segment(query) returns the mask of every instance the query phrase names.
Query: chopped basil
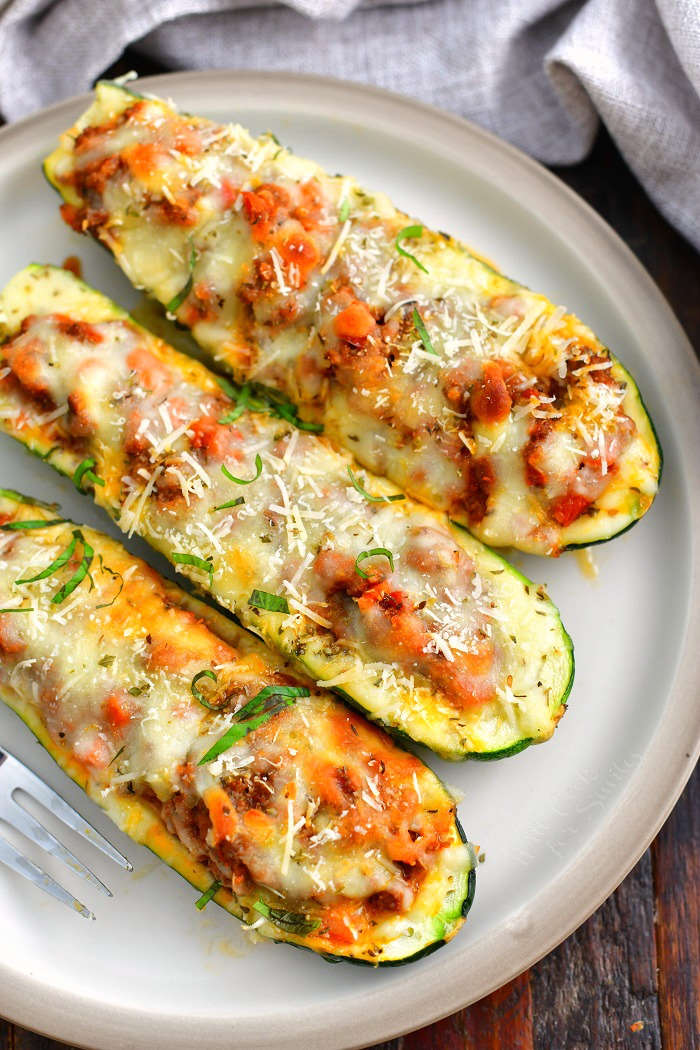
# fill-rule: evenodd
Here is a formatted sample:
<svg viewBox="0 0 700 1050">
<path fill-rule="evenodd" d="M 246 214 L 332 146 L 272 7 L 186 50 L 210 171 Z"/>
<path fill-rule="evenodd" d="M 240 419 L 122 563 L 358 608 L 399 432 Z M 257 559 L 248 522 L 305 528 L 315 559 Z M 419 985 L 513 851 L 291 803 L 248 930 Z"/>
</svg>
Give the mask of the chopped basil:
<svg viewBox="0 0 700 1050">
<path fill-rule="evenodd" d="M 105 481 L 95 473 L 92 468 L 97 464 L 95 458 L 86 458 L 79 464 L 74 473 L 72 479 L 75 486 L 80 493 L 86 492 L 82 485 L 83 477 L 94 486 L 96 484 L 101 486 L 105 486 Z"/>
<path fill-rule="evenodd" d="M 210 704 L 198 687 L 198 682 L 205 677 L 209 678 L 216 682 L 218 677 L 215 672 L 210 669 L 206 669 L 197 673 L 193 678 L 191 684 L 191 692 L 193 696 L 201 705 L 210 710 L 215 711 L 219 710 L 219 706 Z"/>
<path fill-rule="evenodd" d="M 248 605 L 255 608 L 259 609 L 287 614 L 290 612 L 287 600 L 285 597 L 260 590 L 254 588 L 248 600 Z"/>
<path fill-rule="evenodd" d="M 108 764 L 108 768 L 115 762 L 126 749 L 126 745 L 123 745 L 115 754 Z"/>
<path fill-rule="evenodd" d="M 308 697 L 311 693 L 307 687 L 299 686 L 271 685 L 264 688 L 235 713 L 237 718 L 253 714 L 260 710 L 269 699 L 280 696 L 289 705 L 298 697 Z"/>
<path fill-rule="evenodd" d="M 194 268 L 197 258 L 197 252 L 193 245 L 191 248 L 189 263 L 189 276 L 187 281 L 183 288 L 172 298 L 165 308 L 167 313 L 174 313 L 182 304 L 191 292 L 193 285 L 193 274 Z"/>
<path fill-rule="evenodd" d="M 83 536 L 80 530 L 74 530 L 73 537 L 78 538 L 82 545 L 83 549 L 83 557 L 75 573 L 51 599 L 51 604 L 60 604 L 75 590 L 86 576 L 89 576 L 89 569 L 94 556 L 94 550 Z M 90 577 L 91 589 L 93 584 Z"/>
<path fill-rule="evenodd" d="M 236 401 L 236 407 L 229 413 L 222 417 L 218 420 L 219 424 L 224 425 L 235 422 L 243 413 L 249 405 L 250 394 L 251 392 L 250 384 L 246 383 L 238 390 L 230 383 L 225 379 L 217 377 L 217 381 L 226 394 Z"/>
<path fill-rule="evenodd" d="M 197 556 L 186 553 L 174 552 L 171 557 L 174 563 L 188 565 L 195 567 L 208 574 L 210 578 L 210 585 L 213 578 L 214 569 L 211 561 L 203 559 Z"/>
<path fill-rule="evenodd" d="M 143 695 L 148 693 L 150 687 L 148 683 L 144 682 L 137 686 L 130 687 L 127 691 L 131 696 L 136 697 Z"/>
<path fill-rule="evenodd" d="M 247 485 L 252 483 L 260 477 L 263 469 L 262 457 L 257 453 L 255 460 L 256 473 L 254 477 L 247 479 L 242 479 L 237 477 L 230 473 L 225 464 L 221 464 L 221 471 L 228 480 L 240 485 Z"/>
<path fill-rule="evenodd" d="M 400 255 L 412 261 L 419 269 L 425 273 L 429 272 L 427 268 L 412 254 L 404 249 L 401 245 L 401 240 L 412 238 L 420 238 L 423 234 L 423 225 L 410 225 L 400 230 L 396 237 L 395 244 L 397 250 Z"/>
<path fill-rule="evenodd" d="M 439 356 L 432 343 L 426 327 L 420 314 L 415 307 L 412 312 L 412 320 L 415 328 L 419 336 L 425 350 L 429 353 L 435 356 Z"/>
<path fill-rule="evenodd" d="M 53 519 L 49 520 L 35 520 L 13 521 L 5 523 L 0 525 L 0 530 L 9 531 L 29 530 L 49 527 L 64 523 L 68 520 L 66 519 Z"/>
<path fill-rule="evenodd" d="M 123 589 L 124 582 L 122 575 L 118 572 L 105 565 L 101 553 L 98 557 L 101 571 L 109 574 L 115 579 L 119 578 L 119 588 L 113 598 L 108 602 L 98 604 L 95 608 L 97 610 L 111 607 L 120 595 Z"/>
<path fill-rule="evenodd" d="M 339 221 L 343 223 L 348 219 L 350 211 L 350 204 L 349 199 L 346 198 L 342 203 L 339 212 Z"/>
<path fill-rule="evenodd" d="M 257 393 L 254 392 L 249 382 L 239 387 L 223 377 L 215 376 L 216 381 L 226 395 L 235 402 L 235 407 L 217 421 L 221 424 L 228 424 L 234 422 L 247 410 L 263 413 L 286 420 L 298 429 L 318 433 L 323 431 L 323 425 L 299 420 L 297 407 L 282 399 L 273 391 L 261 390 Z"/>
<path fill-rule="evenodd" d="M 219 505 L 213 507 L 211 511 L 217 511 L 225 509 L 230 509 L 236 507 L 245 503 L 245 499 L 241 496 Z"/>
<path fill-rule="evenodd" d="M 266 722 L 285 707 L 294 704 L 297 697 L 310 696 L 309 688 L 272 685 L 266 687 L 237 711 L 235 716 L 237 720 L 205 754 L 199 761 L 198 765 L 206 765 Z M 248 720 L 241 720 L 245 715 Z"/>
<path fill-rule="evenodd" d="M 27 578 L 20 578 L 15 581 L 16 584 L 26 584 L 33 583 L 48 578 L 65 565 L 71 558 L 77 546 L 80 535 L 79 530 L 74 530 L 71 542 L 58 556 L 51 564 L 34 576 Z"/>
<path fill-rule="evenodd" d="M 304 431 L 319 433 L 323 431 L 323 425 L 307 421 L 301 420 L 298 415 L 297 407 L 287 402 L 279 402 L 273 404 L 273 414 L 285 420 L 298 429 Z"/>
<path fill-rule="evenodd" d="M 301 935 L 305 935 L 314 931 L 320 926 L 320 920 L 311 918 L 302 914 L 290 912 L 282 909 L 272 908 L 261 900 L 257 900 L 252 907 L 270 921 L 284 931 Z"/>
<path fill-rule="evenodd" d="M 24 503 L 36 505 L 54 512 L 58 509 L 58 505 L 45 502 L 33 497 L 29 498 L 16 490 L 10 489 L 0 488 L 0 496 L 11 500 L 18 503 Z"/>
<path fill-rule="evenodd" d="M 214 881 L 210 886 L 198 899 L 195 903 L 195 907 L 200 911 L 204 909 L 222 887 L 218 881 Z"/>
<path fill-rule="evenodd" d="M 356 478 L 350 466 L 347 469 L 350 479 L 354 487 L 364 498 L 370 502 L 393 502 L 402 500 L 406 498 L 404 494 L 396 494 L 389 496 L 376 496 L 369 493 L 360 483 Z"/>
<path fill-rule="evenodd" d="M 362 570 L 359 566 L 360 562 L 368 558 L 376 556 L 384 556 L 388 559 L 393 573 L 394 567 L 394 561 L 392 552 L 388 549 L 383 547 L 377 547 L 361 552 L 357 557 L 355 561 L 355 570 L 357 574 L 366 579 L 369 578 L 367 573 Z"/>
<path fill-rule="evenodd" d="M 104 668 L 110 668 L 116 659 L 115 655 L 107 654 L 98 661 L 98 665 Z"/>
</svg>

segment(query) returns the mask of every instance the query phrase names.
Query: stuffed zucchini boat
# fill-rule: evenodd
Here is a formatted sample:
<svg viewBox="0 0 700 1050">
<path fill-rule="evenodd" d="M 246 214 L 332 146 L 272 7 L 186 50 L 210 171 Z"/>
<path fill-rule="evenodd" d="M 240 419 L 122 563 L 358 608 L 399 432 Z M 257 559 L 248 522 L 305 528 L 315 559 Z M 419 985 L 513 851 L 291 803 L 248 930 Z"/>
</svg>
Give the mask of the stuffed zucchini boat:
<svg viewBox="0 0 700 1050">
<path fill-rule="evenodd" d="M 126 532 L 140 534 L 197 585 L 316 680 L 338 689 L 375 719 L 450 758 L 507 752 L 550 737 L 563 711 L 573 672 L 571 643 L 548 597 L 466 532 L 450 526 L 444 516 L 409 500 L 385 481 L 365 476 L 323 438 L 231 401 L 205 366 L 178 352 L 133 322 L 120 308 L 64 270 L 36 266 L 17 274 L 0 297 L 0 368 L 0 426 L 93 494 Z"/>
<path fill-rule="evenodd" d="M 133 283 L 155 297 L 237 381 L 264 384 L 283 393 L 367 468 L 388 478 L 424 503 L 444 511 L 488 544 L 554 556 L 567 547 L 604 541 L 625 530 L 648 510 L 658 487 L 662 457 L 652 426 L 633 378 L 577 317 L 505 276 L 446 234 L 432 232 L 394 207 L 382 194 L 364 192 L 350 177 L 330 176 L 311 162 L 293 156 L 269 134 L 256 139 L 238 125 L 221 126 L 176 111 L 162 100 L 140 97 L 114 84 L 99 84 L 95 101 L 45 162 L 46 176 L 66 200 L 61 212 L 73 228 L 101 240 Z"/>
<path fill-rule="evenodd" d="M 110 537 L 64 520 L 56 510 L 2 489 L 0 497 L 0 697 L 24 719 L 50 753 L 131 838 L 147 846 L 205 894 L 198 906 L 212 898 L 265 937 L 306 947 L 327 957 L 376 964 L 405 962 L 436 949 L 462 926 L 474 892 L 473 854 L 456 819 L 456 804 L 438 778 L 416 757 L 403 751 L 382 731 L 309 682 L 292 677 L 282 661 L 241 628 L 164 579 Z"/>
</svg>

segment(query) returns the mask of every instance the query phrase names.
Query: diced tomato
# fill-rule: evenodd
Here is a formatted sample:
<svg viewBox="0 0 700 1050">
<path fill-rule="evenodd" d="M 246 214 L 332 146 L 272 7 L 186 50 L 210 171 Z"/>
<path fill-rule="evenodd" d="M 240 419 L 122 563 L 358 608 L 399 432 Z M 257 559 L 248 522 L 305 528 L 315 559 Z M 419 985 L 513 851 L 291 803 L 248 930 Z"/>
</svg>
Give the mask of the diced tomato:
<svg viewBox="0 0 700 1050">
<path fill-rule="evenodd" d="M 294 285 L 298 288 L 302 288 L 306 283 L 310 273 L 319 260 L 319 255 L 315 243 L 311 237 L 302 233 L 296 233 L 288 237 L 280 239 L 276 246 L 280 255 L 286 264 L 292 264 L 296 266 L 299 276 Z"/>
<path fill-rule="evenodd" d="M 86 765 L 99 769 L 107 767 L 112 758 L 112 748 L 105 738 L 92 727 L 87 727 L 73 745 L 73 750 L 77 758 Z"/>
<path fill-rule="evenodd" d="M 128 353 L 127 360 L 127 365 L 135 373 L 140 383 L 145 389 L 154 392 L 160 392 L 170 387 L 173 382 L 173 376 L 171 370 L 166 366 L 153 354 L 140 345 Z"/>
<path fill-rule="evenodd" d="M 138 179 L 147 179 L 156 174 L 166 154 L 162 146 L 152 142 L 138 142 L 122 149 L 122 156 L 132 174 Z"/>
<path fill-rule="evenodd" d="M 194 449 L 204 449 L 209 457 L 218 462 L 222 461 L 230 454 L 237 459 L 238 457 L 232 447 L 232 440 L 236 436 L 227 426 L 219 424 L 214 417 L 203 417 L 192 422 L 189 428 L 192 432 L 191 444 Z"/>
<path fill-rule="evenodd" d="M 480 676 L 488 673 L 492 665 L 494 657 L 494 648 L 492 642 L 485 639 L 476 645 L 475 650 L 460 654 L 464 664 L 471 674 Z"/>
<path fill-rule="evenodd" d="M 565 527 L 571 524 L 582 515 L 585 510 L 591 505 L 591 501 L 585 497 L 575 492 L 568 492 L 553 503 L 551 509 L 552 516 L 561 526 Z"/>
<path fill-rule="evenodd" d="M 266 240 L 270 232 L 273 220 L 280 221 L 288 215 L 290 199 L 288 192 L 282 187 L 272 184 L 263 184 L 254 191 L 242 191 L 244 204 L 243 210 L 251 226 L 251 232 L 254 240 L 261 242 Z"/>
<path fill-rule="evenodd" d="M 116 729 L 121 729 L 128 725 L 131 720 L 133 713 L 133 703 L 130 696 L 122 690 L 118 690 L 109 694 L 104 701 L 103 708 L 106 720 Z"/>
<path fill-rule="evenodd" d="M 337 944 L 349 944 L 353 942 L 354 938 L 350 926 L 353 926 L 356 930 L 356 922 L 353 923 L 352 916 L 348 914 L 349 910 L 347 906 L 337 905 L 324 911 L 323 924 L 327 929 L 327 936 L 329 940 Z"/>
<path fill-rule="evenodd" d="M 21 652 L 26 648 L 26 644 L 22 638 L 18 627 L 16 614 L 0 614 L 0 651 L 9 654 L 15 654 Z"/>
<path fill-rule="evenodd" d="M 220 190 L 221 196 L 221 204 L 224 209 L 229 209 L 233 207 L 239 195 L 239 188 L 229 179 L 224 176 L 221 180 Z"/>
<path fill-rule="evenodd" d="M 305 230 L 309 231 L 318 225 L 318 220 L 324 204 L 324 199 L 318 182 L 313 178 L 298 186 L 301 199 L 294 211 L 294 217 L 301 223 Z"/>
<path fill-rule="evenodd" d="M 235 835 L 238 823 L 233 804 L 225 790 L 219 787 L 213 787 L 206 790 L 204 794 L 204 800 L 211 818 L 213 834 L 213 844 L 216 845 L 223 840 L 233 838 Z"/>
<path fill-rule="evenodd" d="M 508 416 L 512 403 L 500 365 L 494 361 L 488 361 L 484 366 L 482 378 L 476 384 L 472 390 L 470 396 L 469 403 L 472 414 L 480 421 L 487 424 L 493 424 L 501 422 Z"/>
<path fill-rule="evenodd" d="M 199 152 L 202 146 L 201 135 L 199 131 L 182 123 L 177 129 L 172 139 L 173 147 L 179 152 L 191 156 L 193 156 Z"/>
<path fill-rule="evenodd" d="M 376 322 L 367 305 L 360 301 L 356 301 L 337 314 L 334 320 L 333 325 L 336 334 L 339 338 L 356 345 L 365 340 L 376 327 Z"/>
<path fill-rule="evenodd" d="M 8 343 L 5 348 L 5 354 L 8 364 L 17 380 L 30 394 L 42 396 L 48 394 L 48 386 L 44 373 L 45 349 L 39 339 L 30 339 L 22 342 Z"/>
<path fill-rule="evenodd" d="M 257 842 L 263 842 L 268 839 L 275 827 L 275 823 L 272 817 L 257 809 L 250 809 L 243 815 L 243 821 L 246 829 Z"/>
</svg>

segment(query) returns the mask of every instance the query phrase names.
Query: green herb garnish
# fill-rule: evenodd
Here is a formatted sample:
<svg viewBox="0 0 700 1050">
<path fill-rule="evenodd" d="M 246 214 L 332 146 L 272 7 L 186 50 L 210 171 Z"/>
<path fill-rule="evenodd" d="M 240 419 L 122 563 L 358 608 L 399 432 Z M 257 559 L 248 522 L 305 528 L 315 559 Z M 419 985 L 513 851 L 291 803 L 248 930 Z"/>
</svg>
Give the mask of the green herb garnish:
<svg viewBox="0 0 700 1050">
<path fill-rule="evenodd" d="M 354 475 L 352 470 L 349 465 L 347 469 L 350 479 L 354 487 L 364 498 L 370 502 L 393 502 L 402 500 L 406 498 L 404 494 L 395 494 L 388 496 L 376 496 L 369 493 L 359 482 Z"/>
<path fill-rule="evenodd" d="M 115 754 L 108 764 L 108 768 L 115 762 L 126 749 L 126 745 L 123 745 Z"/>
<path fill-rule="evenodd" d="M 58 556 L 51 564 L 34 576 L 27 578 L 22 578 L 15 581 L 16 584 L 30 584 L 48 578 L 65 565 L 71 558 L 77 546 L 80 536 L 79 530 L 74 530 L 71 542 Z"/>
<path fill-rule="evenodd" d="M 116 659 L 115 655 L 107 654 L 98 661 L 98 665 L 104 668 L 110 668 Z"/>
<path fill-rule="evenodd" d="M 120 582 L 118 590 L 112 599 L 108 602 L 98 604 L 95 608 L 95 610 L 111 607 L 118 598 L 123 590 L 124 582 L 122 575 L 118 572 L 105 565 L 101 553 L 98 557 L 101 571 L 107 573 L 115 579 L 119 579 Z"/>
<path fill-rule="evenodd" d="M 193 273 L 197 258 L 197 250 L 191 245 L 189 264 L 189 276 L 187 281 L 183 288 L 172 298 L 165 308 L 167 313 L 174 313 L 182 304 L 189 295 L 193 286 Z"/>
<path fill-rule="evenodd" d="M 343 223 L 348 219 L 350 210 L 350 203 L 347 197 L 342 203 L 339 212 L 339 221 Z"/>
<path fill-rule="evenodd" d="M 357 574 L 366 579 L 370 576 L 359 567 L 360 562 L 368 558 L 376 556 L 383 556 L 387 558 L 390 564 L 392 572 L 394 571 L 394 561 L 392 552 L 388 548 L 378 547 L 361 552 L 357 557 L 355 561 L 355 570 Z"/>
<path fill-rule="evenodd" d="M 215 672 L 209 669 L 205 669 L 197 673 L 193 678 L 191 684 L 191 692 L 193 696 L 201 705 L 210 710 L 215 711 L 220 709 L 219 705 L 213 705 L 208 702 L 204 695 L 198 687 L 198 682 L 203 678 L 209 678 L 216 682 L 218 677 Z"/>
<path fill-rule="evenodd" d="M 275 697 L 281 697 L 288 706 L 299 697 L 307 697 L 311 694 L 307 687 L 297 686 L 271 685 L 265 687 L 261 690 L 236 713 L 237 718 L 254 714 L 270 700 Z M 277 707 L 283 706 L 277 703 Z"/>
<path fill-rule="evenodd" d="M 248 406 L 251 392 L 250 384 L 246 383 L 238 390 L 230 383 L 225 379 L 217 377 L 217 381 L 226 394 L 236 402 L 236 405 L 232 411 L 219 419 L 218 423 L 222 425 L 230 424 L 234 422 L 241 416 Z"/>
<path fill-rule="evenodd" d="M 255 608 L 267 611 L 279 612 L 287 614 L 290 612 L 287 600 L 285 597 L 260 590 L 254 588 L 248 600 L 248 605 Z"/>
<path fill-rule="evenodd" d="M 295 687 L 273 685 L 264 688 L 235 714 L 237 720 L 205 754 L 199 761 L 198 765 L 207 764 L 266 722 L 285 707 L 294 704 L 297 697 L 310 696 L 310 691 L 305 687 Z"/>
<path fill-rule="evenodd" d="M 0 608 L 0 614 L 8 613 L 21 612 L 30 612 L 34 611 L 33 607 L 10 607 L 6 608 Z"/>
<path fill-rule="evenodd" d="M 86 492 L 82 485 L 83 477 L 92 484 L 103 486 L 105 485 L 105 481 L 95 473 L 92 468 L 97 464 L 95 458 L 86 458 L 79 464 L 74 473 L 72 479 L 75 486 L 80 493 Z"/>
<path fill-rule="evenodd" d="M 35 520 L 13 521 L 5 523 L 0 525 L 0 530 L 9 531 L 29 530 L 49 527 L 64 523 L 68 520 L 66 519 L 53 519 L 49 520 Z"/>
<path fill-rule="evenodd" d="M 179 552 L 174 552 L 171 557 L 172 563 L 187 565 L 195 567 L 208 574 L 210 579 L 210 586 L 212 581 L 214 570 L 212 562 L 191 554 Z"/>
<path fill-rule="evenodd" d="M 217 881 L 214 881 L 210 886 L 198 899 L 195 903 L 195 907 L 199 910 L 203 910 L 221 888 L 221 884 Z"/>
<path fill-rule="evenodd" d="M 288 402 L 272 402 L 272 413 L 278 417 L 285 420 L 300 430 L 315 433 L 319 433 L 323 431 L 323 425 L 299 419 L 297 407 Z"/>
<path fill-rule="evenodd" d="M 432 343 L 426 327 L 420 314 L 415 307 L 412 312 L 412 320 L 415 328 L 419 336 L 425 350 L 429 353 L 435 356 L 439 356 Z"/>
<path fill-rule="evenodd" d="M 281 929 L 287 932 L 303 935 L 313 932 L 320 926 L 320 920 L 310 918 L 304 915 L 270 907 L 261 899 L 252 904 L 254 909 Z"/>
<path fill-rule="evenodd" d="M 323 431 L 323 425 L 298 419 L 298 409 L 292 403 L 284 401 L 272 391 L 262 391 L 254 394 L 252 386 L 248 383 L 238 387 L 223 377 L 215 376 L 215 380 L 227 396 L 237 403 L 230 413 L 223 416 L 217 421 L 221 424 L 228 424 L 234 422 L 242 415 L 245 410 L 262 413 L 286 420 L 298 429 L 318 433 Z"/>
<path fill-rule="evenodd" d="M 401 241 L 405 239 L 422 237 L 423 233 L 423 225 L 410 225 L 400 230 L 396 237 L 395 244 L 397 250 L 400 255 L 410 260 L 422 271 L 427 274 L 429 271 L 414 255 L 404 249 L 401 245 Z"/>
<path fill-rule="evenodd" d="M 83 548 L 83 554 L 82 559 L 75 573 L 51 599 L 51 604 L 59 604 L 65 600 L 79 585 L 86 576 L 89 577 L 89 569 L 94 556 L 94 550 L 85 539 L 80 530 L 74 530 L 73 535 L 74 539 L 79 540 Z M 91 589 L 94 585 L 90 577 Z"/>
<path fill-rule="evenodd" d="M 224 509 L 230 509 L 245 503 L 245 499 L 241 496 L 219 505 L 213 507 L 211 511 L 218 511 Z"/>
<path fill-rule="evenodd" d="M 225 464 L 221 464 L 221 471 L 227 479 L 239 485 L 247 485 L 252 483 L 260 477 L 263 469 L 263 463 L 260 455 L 256 454 L 255 461 L 256 473 L 253 478 L 243 479 L 237 477 L 230 473 Z"/>
<path fill-rule="evenodd" d="M 58 509 L 58 505 L 45 502 L 36 498 L 30 498 L 15 490 L 2 488 L 0 491 L 0 496 L 7 498 L 15 502 L 20 503 L 33 504 L 54 512 Z"/>
</svg>

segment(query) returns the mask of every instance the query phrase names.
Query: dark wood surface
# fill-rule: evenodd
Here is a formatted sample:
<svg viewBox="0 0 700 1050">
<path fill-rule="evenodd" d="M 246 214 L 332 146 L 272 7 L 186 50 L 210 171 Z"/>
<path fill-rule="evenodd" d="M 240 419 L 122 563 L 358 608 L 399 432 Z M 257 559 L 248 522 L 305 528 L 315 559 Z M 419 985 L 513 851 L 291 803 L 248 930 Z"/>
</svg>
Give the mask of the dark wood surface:
<svg viewBox="0 0 700 1050">
<path fill-rule="evenodd" d="M 377 1050 L 699 1050 L 700 1041 L 700 777 L 697 770 L 659 836 L 618 889 L 589 920 L 540 963 L 482 1001 L 438 1023 L 373 1048 Z M 590 203 L 626 241 L 663 291 L 696 349 L 700 348 L 700 256 L 657 212 L 624 162 L 605 130 L 601 131 L 587 161 L 570 168 L 553 169 L 558 176 Z M 0 1050 L 60 1050 L 64 1045 L 0 1020 Z M 109 70 L 114 75 L 136 67 L 144 76 L 161 70 L 131 55 Z"/>
</svg>

